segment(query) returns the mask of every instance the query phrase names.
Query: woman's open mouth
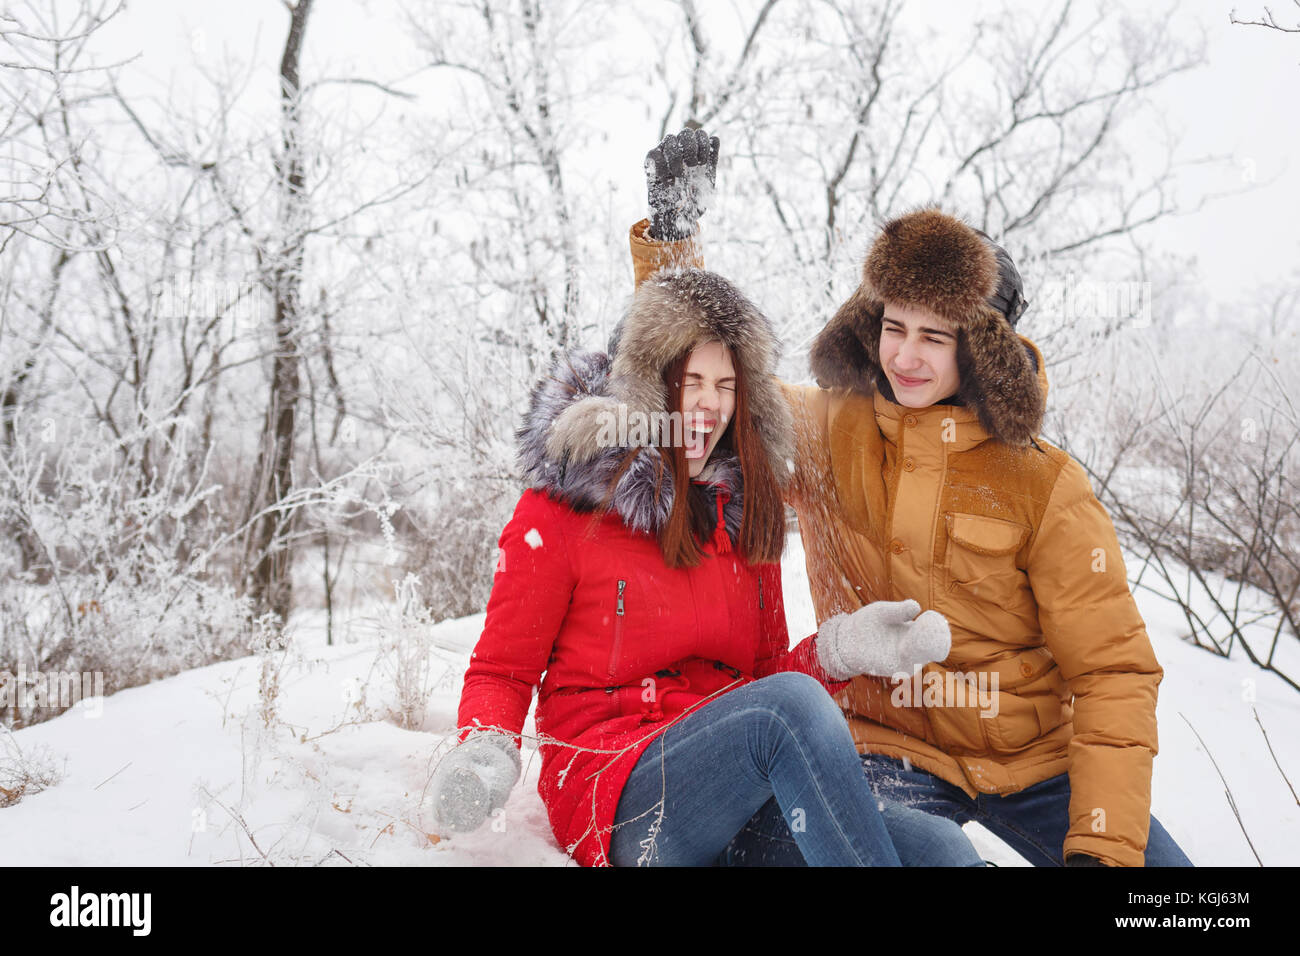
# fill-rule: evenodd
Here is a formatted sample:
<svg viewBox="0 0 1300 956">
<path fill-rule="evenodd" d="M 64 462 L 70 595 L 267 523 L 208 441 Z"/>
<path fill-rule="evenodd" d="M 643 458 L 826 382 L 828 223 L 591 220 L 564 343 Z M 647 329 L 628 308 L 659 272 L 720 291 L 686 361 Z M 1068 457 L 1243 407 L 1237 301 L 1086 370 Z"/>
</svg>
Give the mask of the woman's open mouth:
<svg viewBox="0 0 1300 956">
<path fill-rule="evenodd" d="M 694 419 L 688 417 L 684 422 L 684 445 L 686 458 L 691 459 L 703 458 L 711 436 L 718 424 L 717 420 L 703 417 Z"/>
</svg>

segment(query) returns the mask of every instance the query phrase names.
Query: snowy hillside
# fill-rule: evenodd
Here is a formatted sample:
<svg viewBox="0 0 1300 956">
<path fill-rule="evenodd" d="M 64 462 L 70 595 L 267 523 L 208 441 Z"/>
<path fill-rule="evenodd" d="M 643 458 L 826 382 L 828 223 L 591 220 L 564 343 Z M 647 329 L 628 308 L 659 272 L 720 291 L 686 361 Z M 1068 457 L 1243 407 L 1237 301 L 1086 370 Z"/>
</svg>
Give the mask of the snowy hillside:
<svg viewBox="0 0 1300 956">
<path fill-rule="evenodd" d="M 430 691 L 418 730 L 403 730 L 383 715 L 401 708 L 395 676 L 403 674 L 393 648 L 381 651 L 380 632 L 393 636 L 392 610 L 378 607 L 373 618 L 355 617 L 345 626 L 343 644 L 325 647 L 322 616 L 314 612 L 295 617 L 296 647 L 264 659 L 278 674 L 278 694 L 269 729 L 259 693 L 264 660 L 254 656 L 197 670 L 103 699 L 101 715 L 80 706 L 56 719 L 2 738 L 10 757 L 16 744 L 27 761 L 53 763 L 62 773 L 61 782 L 0 812 L 0 863 L 8 865 L 150 865 L 183 866 L 286 864 L 443 866 L 484 865 L 561 866 L 570 862 L 554 843 L 536 788 L 538 764 L 533 748 L 525 749 L 525 776 L 493 829 L 447 839 L 436 837 L 423 788 L 454 722 L 462 673 L 482 625 L 481 613 L 425 629 L 434 665 L 418 677 Z M 1300 810 L 1270 757 L 1254 713 L 1255 709 L 1289 778 L 1300 782 L 1300 695 L 1243 659 L 1219 660 L 1178 639 L 1179 616 L 1160 597 L 1144 591 L 1137 595 L 1165 675 L 1159 702 L 1160 752 L 1155 764 L 1153 812 L 1198 865 L 1255 865 L 1255 860 L 1235 819 L 1209 754 L 1219 763 L 1259 857 L 1269 866 L 1300 864 Z M 795 640 L 812 631 L 813 617 L 797 536 L 785 560 L 787 613 Z M 1022 859 L 973 824 L 966 829 L 985 857 L 1002 865 L 1023 865 Z"/>
</svg>

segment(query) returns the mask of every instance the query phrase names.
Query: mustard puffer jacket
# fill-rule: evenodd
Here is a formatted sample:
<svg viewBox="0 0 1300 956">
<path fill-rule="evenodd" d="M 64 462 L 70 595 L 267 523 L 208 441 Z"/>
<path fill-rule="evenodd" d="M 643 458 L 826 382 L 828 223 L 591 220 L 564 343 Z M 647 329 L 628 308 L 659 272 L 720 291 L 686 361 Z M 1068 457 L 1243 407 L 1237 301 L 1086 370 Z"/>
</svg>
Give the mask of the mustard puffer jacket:
<svg viewBox="0 0 1300 956">
<path fill-rule="evenodd" d="M 1156 696 L 1162 674 L 1131 593 L 1114 529 L 1078 462 L 1043 440 L 1023 450 L 990 440 L 972 410 L 942 405 L 910 410 L 876 395 L 787 387 L 799 441 L 790 501 L 798 514 L 818 621 L 875 600 L 913 599 L 945 616 L 953 632 L 950 656 L 907 681 L 858 677 L 840 697 L 860 750 L 906 759 L 969 793 L 1011 793 L 1068 771 L 1071 785 L 1068 834 L 1062 853 L 1085 852 L 1113 865 L 1142 866 L 1149 824 L 1152 760 L 1157 751 Z"/>
<path fill-rule="evenodd" d="M 958 406 L 903 407 L 876 394 L 786 385 L 798 443 L 788 500 L 797 512 L 818 623 L 876 600 L 914 600 L 946 617 L 952 629 L 951 654 L 907 681 L 860 676 L 839 696 L 860 751 L 904 758 L 970 794 L 1010 794 L 1065 772 L 1070 779 L 1069 829 L 1062 854 L 1088 853 L 1112 865 L 1143 866 L 1150 816 L 1150 780 L 1157 743 L 1155 708 L 1161 672 L 1131 592 L 1114 528 L 1078 462 L 1041 439 L 1022 449 L 991 439 L 973 410 Z M 638 281 L 668 263 L 699 258 L 695 248 L 649 241 L 633 227 L 632 251 Z M 1036 358 L 1043 397 L 1048 389 L 1041 353 L 1022 336 Z"/>
</svg>

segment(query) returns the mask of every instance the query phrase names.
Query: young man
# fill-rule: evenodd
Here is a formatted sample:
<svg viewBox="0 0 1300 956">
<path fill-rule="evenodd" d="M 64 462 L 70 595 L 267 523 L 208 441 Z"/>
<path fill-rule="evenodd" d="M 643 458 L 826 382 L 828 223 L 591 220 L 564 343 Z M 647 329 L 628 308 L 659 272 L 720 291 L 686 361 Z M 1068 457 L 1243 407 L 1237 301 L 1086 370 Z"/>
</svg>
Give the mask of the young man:
<svg viewBox="0 0 1300 956">
<path fill-rule="evenodd" d="M 871 601 L 910 601 L 946 616 L 952 630 L 952 653 L 919 674 L 857 679 L 839 697 L 868 774 L 879 794 L 955 820 L 980 822 L 1036 865 L 1191 865 L 1150 811 L 1150 777 L 1157 746 L 1155 707 L 1161 672 L 1129 588 L 1115 531 L 1082 469 L 1069 455 L 1038 438 L 1047 392 L 1042 356 L 1013 326 L 1025 309 L 1020 277 L 1006 252 L 969 226 L 936 210 L 921 210 L 887 222 L 867 256 L 860 285 L 816 338 L 809 361 L 820 387 L 786 387 L 798 442 L 788 500 L 798 513 L 817 619 L 824 630 Z M 660 268 L 699 263 L 693 222 L 703 210 L 691 187 L 716 160 L 717 141 L 696 131 L 669 138 L 646 158 L 653 219 L 632 229 L 632 251 L 638 282 Z"/>
</svg>

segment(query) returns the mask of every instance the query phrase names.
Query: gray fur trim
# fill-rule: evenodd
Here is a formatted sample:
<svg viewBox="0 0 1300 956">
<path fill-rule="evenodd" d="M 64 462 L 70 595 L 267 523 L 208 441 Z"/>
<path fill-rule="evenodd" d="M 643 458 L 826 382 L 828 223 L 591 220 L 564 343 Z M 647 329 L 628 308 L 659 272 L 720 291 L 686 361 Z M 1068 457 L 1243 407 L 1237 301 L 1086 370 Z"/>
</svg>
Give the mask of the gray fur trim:
<svg viewBox="0 0 1300 956">
<path fill-rule="evenodd" d="M 617 484 L 610 501 L 610 486 L 630 448 L 598 446 L 594 432 L 584 435 L 582 427 L 592 427 L 595 412 L 612 401 L 606 393 L 609 387 L 610 359 L 602 353 L 576 351 L 560 357 L 550 371 L 534 387 L 524 419 L 517 433 L 519 463 L 527 484 L 559 498 L 581 513 L 604 510 L 606 500 L 627 526 L 635 531 L 655 535 L 670 515 L 674 492 L 673 477 L 663 464 L 659 449 L 652 446 L 641 450 Z M 724 505 L 724 522 L 734 548 L 738 542 L 743 509 L 743 483 L 738 459 L 725 449 L 716 449 L 700 476 L 700 480 L 728 487 L 731 497 Z M 552 454 L 551 447 L 583 449 L 585 455 Z M 563 430 L 559 440 L 555 438 L 556 429 Z"/>
</svg>

